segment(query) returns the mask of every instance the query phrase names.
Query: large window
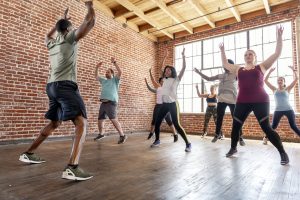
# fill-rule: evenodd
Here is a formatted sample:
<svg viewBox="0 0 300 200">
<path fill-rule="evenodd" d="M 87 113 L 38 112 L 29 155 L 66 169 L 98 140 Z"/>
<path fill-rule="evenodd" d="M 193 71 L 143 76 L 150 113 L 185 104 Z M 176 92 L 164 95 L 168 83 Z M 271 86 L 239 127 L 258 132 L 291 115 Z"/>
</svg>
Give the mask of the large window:
<svg viewBox="0 0 300 200">
<path fill-rule="evenodd" d="M 175 49 L 175 67 L 178 73 L 181 69 L 182 63 L 181 53 L 183 48 L 185 48 L 186 60 L 186 70 L 177 91 L 180 108 L 181 112 L 186 113 L 194 113 L 205 112 L 206 106 L 206 100 L 198 98 L 195 86 L 197 85 L 202 93 L 209 93 L 209 89 L 212 84 L 216 84 L 219 82 L 208 82 L 204 80 L 192 70 L 195 68 L 201 69 L 203 73 L 210 77 L 224 72 L 221 61 L 221 57 L 219 49 L 219 45 L 222 41 L 225 47 L 227 59 L 231 59 L 237 64 L 244 64 L 244 52 L 248 49 L 252 49 L 257 53 L 258 64 L 269 56 L 275 51 L 276 41 L 276 26 L 280 24 L 276 24 L 259 28 L 227 35 L 204 40 L 176 46 Z M 270 82 L 277 86 L 276 81 L 278 76 L 284 76 L 287 84 L 291 83 L 293 76 L 292 71 L 287 66 L 293 64 L 292 53 L 292 31 L 291 22 L 280 23 L 284 27 L 283 40 L 283 49 L 280 58 L 274 63 L 273 67 L 276 67 L 276 72 L 271 73 Z M 271 90 L 265 87 L 266 91 L 270 95 L 271 111 L 273 111 L 275 107 L 274 97 Z M 291 105 L 294 107 L 294 91 L 291 91 L 290 98 Z"/>
</svg>

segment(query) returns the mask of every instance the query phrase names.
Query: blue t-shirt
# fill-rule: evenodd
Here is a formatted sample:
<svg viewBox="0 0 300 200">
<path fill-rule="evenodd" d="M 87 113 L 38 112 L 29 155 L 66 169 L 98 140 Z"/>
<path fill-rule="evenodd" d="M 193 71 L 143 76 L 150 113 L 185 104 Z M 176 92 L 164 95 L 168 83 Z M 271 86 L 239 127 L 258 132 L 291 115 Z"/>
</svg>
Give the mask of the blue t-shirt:
<svg viewBox="0 0 300 200">
<path fill-rule="evenodd" d="M 104 99 L 109 100 L 114 102 L 118 102 L 118 94 L 120 79 L 118 77 L 114 77 L 110 79 L 107 79 L 103 77 L 99 77 L 99 81 L 102 86 L 102 90 L 101 92 L 100 99 Z"/>
</svg>

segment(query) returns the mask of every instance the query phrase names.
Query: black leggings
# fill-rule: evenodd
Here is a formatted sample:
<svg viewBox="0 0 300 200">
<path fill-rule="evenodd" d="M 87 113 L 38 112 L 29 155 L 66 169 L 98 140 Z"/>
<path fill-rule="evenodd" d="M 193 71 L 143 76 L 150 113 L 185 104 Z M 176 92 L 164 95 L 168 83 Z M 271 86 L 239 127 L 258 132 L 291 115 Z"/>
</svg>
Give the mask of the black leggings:
<svg viewBox="0 0 300 200">
<path fill-rule="evenodd" d="M 159 112 L 160 108 L 161 110 L 162 104 L 156 104 L 153 111 L 153 115 L 151 124 L 152 126 L 155 125 L 155 122 L 158 116 Z M 167 113 L 164 118 L 166 122 L 169 126 L 172 126 L 173 125 L 170 113 Z"/>
<path fill-rule="evenodd" d="M 281 153 L 285 152 L 280 138 L 277 132 L 272 129 L 269 122 L 269 103 L 237 103 L 235 108 L 232 128 L 231 139 L 231 147 L 232 149 L 236 149 L 238 141 L 240 136 L 239 132 L 244 122 L 252 110 L 262 129 L 269 139 L 269 140 L 278 150 Z"/>
<path fill-rule="evenodd" d="M 189 144 L 186 134 L 184 130 L 181 126 L 179 122 L 179 110 L 178 106 L 176 102 L 172 102 L 174 103 L 163 103 L 159 111 L 157 118 L 155 122 L 155 130 L 156 140 L 159 140 L 160 132 L 160 127 L 163 120 L 167 113 L 170 112 L 173 124 L 177 132 L 181 135 L 184 140 L 186 144 Z"/>
<path fill-rule="evenodd" d="M 223 120 L 227 106 L 229 106 L 231 115 L 233 119 L 234 110 L 235 108 L 235 104 L 231 104 L 222 102 L 218 102 L 217 107 L 217 117 L 216 130 L 215 132 L 216 136 L 220 136 L 222 134 L 221 130 L 222 128 Z M 242 128 L 240 131 L 240 135 L 241 137 L 243 133 L 242 132 Z"/>
<path fill-rule="evenodd" d="M 274 129 L 276 129 L 277 128 L 281 118 L 284 116 L 286 116 L 288 119 L 289 124 L 293 131 L 299 136 L 300 136 L 300 131 L 295 122 L 295 114 L 293 110 L 289 110 L 287 111 L 275 111 L 273 116 L 272 127 Z"/>
</svg>

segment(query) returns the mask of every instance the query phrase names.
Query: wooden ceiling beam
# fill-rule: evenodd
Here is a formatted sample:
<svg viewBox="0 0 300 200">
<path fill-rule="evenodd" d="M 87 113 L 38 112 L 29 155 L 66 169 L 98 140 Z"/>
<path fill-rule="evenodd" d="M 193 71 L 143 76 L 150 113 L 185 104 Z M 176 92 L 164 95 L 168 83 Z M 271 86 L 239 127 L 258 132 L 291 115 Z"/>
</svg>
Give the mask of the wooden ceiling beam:
<svg viewBox="0 0 300 200">
<path fill-rule="evenodd" d="M 179 23 L 179 25 L 191 34 L 193 33 L 193 29 L 187 22 L 185 23 L 181 23 L 185 21 L 176 11 L 169 7 L 167 7 L 166 3 L 161 0 L 150 0 L 154 3 L 166 14 L 173 20 L 177 23 Z"/>
<path fill-rule="evenodd" d="M 93 1 L 93 4 L 96 9 L 100 11 L 105 13 L 108 16 L 114 18 L 114 15 L 112 10 L 104 4 L 99 1 Z M 137 32 L 140 32 L 139 28 L 135 23 L 129 22 L 127 21 L 125 17 L 119 17 L 116 19 L 114 19 L 126 27 L 127 26 L 133 30 Z M 151 40 L 156 42 L 157 41 L 157 37 L 153 36 L 154 35 L 149 34 L 146 32 L 140 34 L 144 35 L 147 38 Z"/>
<path fill-rule="evenodd" d="M 225 0 L 226 3 L 229 8 L 230 6 L 230 10 L 238 22 L 242 21 L 241 20 L 241 17 L 239 12 L 235 6 L 232 0 Z"/>
<path fill-rule="evenodd" d="M 143 12 L 145 13 L 143 14 L 147 15 L 157 11 L 161 9 L 159 7 L 155 7 L 153 8 L 152 8 Z M 183 2 L 185 0 L 173 0 L 173 1 L 166 3 L 167 8 L 168 7 L 172 5 L 176 5 L 175 4 Z M 139 16 L 131 16 L 133 17 L 128 17 L 127 19 L 128 21 L 133 20 L 134 20 Z"/>
<path fill-rule="evenodd" d="M 283 12 L 281 11 L 297 8 L 299 5 L 299 0 L 294 0 L 285 3 L 269 7 L 272 11 L 272 13 L 279 12 Z M 261 9 L 250 13 L 244 14 L 241 15 L 241 19 L 244 21 L 245 20 L 250 20 L 256 17 L 260 16 L 264 16 L 266 13 L 265 9 Z M 236 23 L 236 18 L 233 17 L 218 21 L 215 22 L 216 26 L 216 28 L 220 27 L 224 27 L 224 26 Z M 206 23 L 206 25 L 204 25 L 197 27 L 194 28 L 194 34 L 197 33 L 206 31 L 211 29 L 213 28 L 209 27 Z M 174 33 L 174 38 L 178 38 L 183 37 L 188 35 L 190 35 L 185 32 L 187 31 L 182 31 Z M 158 42 L 162 42 L 170 40 L 170 39 L 164 36 L 160 37 L 158 37 Z"/>
<path fill-rule="evenodd" d="M 270 6 L 268 0 L 263 0 L 264 6 L 267 14 L 270 14 L 271 13 Z"/>
<path fill-rule="evenodd" d="M 130 1 L 126 0 L 114 0 L 124 7 L 131 11 L 133 11 L 133 13 L 140 17 L 140 18 L 154 27 L 159 30 L 160 29 L 162 29 L 162 26 L 157 22 L 152 19 L 144 14 L 144 12 L 132 3 Z M 173 34 L 172 34 L 165 30 L 160 30 L 160 32 L 161 32 L 168 36 L 169 38 L 173 39 Z"/>
<path fill-rule="evenodd" d="M 114 14 L 114 18 L 122 17 L 123 16 L 129 13 L 130 13 L 132 12 L 122 6 L 117 6 L 119 7 L 114 7 L 112 10 Z"/>
<path fill-rule="evenodd" d="M 203 8 L 199 1 L 195 0 L 188 0 L 189 4 L 190 3 L 200 16 L 203 16 L 203 19 L 213 28 L 215 28 L 215 24 L 213 20 L 208 16 L 205 15 L 207 15 L 207 11 Z"/>
<path fill-rule="evenodd" d="M 137 26 L 139 27 L 139 31 L 142 32 L 146 31 L 154 27 L 147 23 L 144 24 Z"/>
</svg>

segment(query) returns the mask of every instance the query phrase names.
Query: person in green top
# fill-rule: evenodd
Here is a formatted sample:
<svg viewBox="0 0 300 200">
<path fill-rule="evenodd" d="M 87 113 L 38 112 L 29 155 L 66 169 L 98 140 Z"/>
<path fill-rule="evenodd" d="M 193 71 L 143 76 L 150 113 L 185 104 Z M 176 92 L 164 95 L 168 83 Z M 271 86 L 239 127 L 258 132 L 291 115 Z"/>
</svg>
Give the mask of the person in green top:
<svg viewBox="0 0 300 200">
<path fill-rule="evenodd" d="M 112 64 L 116 67 L 117 71 L 116 75 L 114 75 L 114 71 L 111 67 L 106 70 L 105 77 L 101 77 L 98 73 L 98 69 L 102 66 L 102 62 L 98 63 L 95 69 L 95 79 L 101 83 L 102 87 L 100 98 L 101 103 L 102 102 L 100 106 L 98 118 L 98 126 L 99 132 L 98 136 L 94 138 L 95 141 L 103 139 L 105 137 L 103 133 L 104 121 L 107 117 L 108 117 L 113 124 L 117 130 L 120 136 L 118 143 L 119 144 L 121 144 L 125 142 L 127 138 L 128 137 L 124 134 L 120 124 L 117 118 L 117 114 L 118 94 L 120 79 L 122 72 L 115 59 L 116 58 L 111 58 L 111 60 Z"/>
<path fill-rule="evenodd" d="M 49 110 L 44 116 L 51 121 L 41 130 L 39 135 L 28 149 L 20 156 L 19 160 L 26 163 L 42 163 L 46 161 L 33 153 L 40 145 L 54 130 L 58 128 L 62 121 L 72 120 L 75 126 L 75 135 L 69 162 L 62 174 L 62 178 L 72 180 L 87 180 L 93 177 L 93 176 L 78 167 L 79 160 L 86 134 L 87 117 L 86 110 L 83 100 L 80 95 L 77 83 L 77 71 L 76 66 L 78 42 L 88 34 L 94 26 L 95 22 L 95 13 L 92 1 L 86 1 L 85 4 L 87 9 L 87 13 L 83 22 L 78 29 L 73 29 L 69 18 L 67 17 L 68 11 L 67 8 L 62 19 L 58 20 L 55 26 L 46 34 L 45 43 L 48 49 L 49 53 L 51 68 L 50 76 L 47 85 L 46 90 L 49 100 Z"/>
</svg>

